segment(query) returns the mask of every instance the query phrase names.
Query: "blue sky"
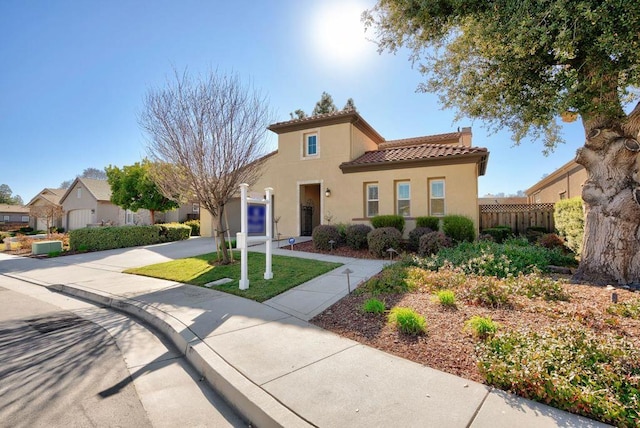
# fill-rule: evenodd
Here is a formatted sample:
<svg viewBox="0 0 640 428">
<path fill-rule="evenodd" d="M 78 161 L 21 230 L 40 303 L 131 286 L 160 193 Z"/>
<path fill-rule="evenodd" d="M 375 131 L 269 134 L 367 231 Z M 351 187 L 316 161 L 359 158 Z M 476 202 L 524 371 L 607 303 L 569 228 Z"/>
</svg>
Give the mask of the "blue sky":
<svg viewBox="0 0 640 428">
<path fill-rule="evenodd" d="M 235 73 L 267 94 L 278 121 L 289 120 L 289 113 L 300 107 L 309 113 L 324 90 L 330 93 L 339 109 L 352 96 L 361 115 L 387 140 L 455 131 L 458 127 L 473 126 L 473 145 L 488 148 L 491 152 L 486 175 L 479 180 L 479 193 L 513 193 L 530 187 L 543 176 L 572 159 L 585 138 L 579 122 L 563 126 L 566 143 L 548 157 L 542 156 L 542 144 L 530 141 L 514 148 L 508 132 L 489 135 L 482 122 L 468 119 L 454 122 L 454 111 L 441 111 L 436 95 L 415 92 L 423 77 L 410 65 L 407 52 L 377 54 L 375 44 L 366 41 L 358 13 L 374 3 L 366 0 L 274 0 L 266 1 L 234 0 L 128 1 L 0 0 L 0 184 L 5 183 L 26 202 L 44 187 L 55 187 L 89 167 L 122 166 L 131 164 L 145 157 L 145 138 L 136 121 L 148 88 L 162 85 L 175 69 L 201 73 L 214 69 Z M 268 144 L 275 149 L 276 137 L 271 135 Z"/>
</svg>

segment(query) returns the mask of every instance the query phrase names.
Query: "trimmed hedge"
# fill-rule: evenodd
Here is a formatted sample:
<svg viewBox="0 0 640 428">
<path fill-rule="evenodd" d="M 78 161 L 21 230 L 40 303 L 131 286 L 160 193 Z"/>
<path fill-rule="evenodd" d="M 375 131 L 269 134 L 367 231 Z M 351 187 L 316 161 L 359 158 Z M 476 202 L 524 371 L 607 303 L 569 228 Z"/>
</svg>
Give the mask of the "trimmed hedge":
<svg viewBox="0 0 640 428">
<path fill-rule="evenodd" d="M 415 218 L 416 222 L 416 228 L 423 227 L 431 229 L 433 231 L 438 231 L 439 229 L 439 225 L 440 219 L 437 217 L 429 216 L 426 216 L 422 217 L 417 217 Z"/>
<path fill-rule="evenodd" d="M 433 229 L 426 227 L 417 227 L 410 232 L 409 233 L 409 242 L 408 240 L 410 250 L 416 252 L 418 251 L 420 244 L 420 238 L 424 235 L 433 232 Z"/>
<path fill-rule="evenodd" d="M 367 240 L 370 252 L 375 255 L 383 258 L 387 255 L 386 250 L 392 248 L 399 250 L 402 237 L 401 231 L 393 227 L 383 227 L 381 228 L 377 228 L 371 231 L 367 236 Z"/>
<path fill-rule="evenodd" d="M 554 208 L 554 219 L 556 228 L 561 236 L 565 239 L 567 247 L 575 253 L 579 255 L 581 251 L 584 229 L 584 223 L 583 202 L 581 197 L 576 197 L 568 199 L 562 200 L 555 203 Z"/>
<path fill-rule="evenodd" d="M 334 241 L 333 246 L 334 250 L 340 244 L 341 238 L 340 234 L 337 227 L 333 225 L 319 225 L 314 228 L 312 233 L 312 237 L 314 248 L 321 250 L 329 251 L 333 248 L 329 241 Z"/>
<path fill-rule="evenodd" d="M 77 229 L 69 232 L 69 240 L 70 250 L 75 251 L 99 251 L 118 248 L 123 248 L 156 244 L 161 243 L 188 239 L 191 231 L 191 227 L 180 224 L 156 224 L 158 225 L 140 226 L 115 226 Z"/>
<path fill-rule="evenodd" d="M 452 246 L 452 242 L 450 238 L 445 235 L 444 233 L 435 231 L 437 232 L 431 232 L 421 236 L 419 239 L 418 255 L 423 257 L 438 253 L 442 248 L 447 248 Z"/>
<path fill-rule="evenodd" d="M 475 226 L 472 220 L 466 216 L 458 215 L 448 215 L 443 217 L 443 233 L 457 243 L 467 241 L 471 242 L 475 240 Z"/>
<path fill-rule="evenodd" d="M 347 227 L 345 233 L 346 244 L 352 249 L 357 250 L 367 247 L 367 235 L 373 230 L 370 226 L 363 224 L 355 224 Z"/>
<path fill-rule="evenodd" d="M 399 215 L 379 215 L 371 218 L 370 222 L 374 229 L 389 227 L 393 227 L 397 229 L 401 233 L 404 231 L 405 221 L 404 217 Z"/>
<path fill-rule="evenodd" d="M 189 220 L 182 223 L 185 225 L 189 226 L 191 229 L 191 236 L 200 236 L 200 220 Z"/>
</svg>

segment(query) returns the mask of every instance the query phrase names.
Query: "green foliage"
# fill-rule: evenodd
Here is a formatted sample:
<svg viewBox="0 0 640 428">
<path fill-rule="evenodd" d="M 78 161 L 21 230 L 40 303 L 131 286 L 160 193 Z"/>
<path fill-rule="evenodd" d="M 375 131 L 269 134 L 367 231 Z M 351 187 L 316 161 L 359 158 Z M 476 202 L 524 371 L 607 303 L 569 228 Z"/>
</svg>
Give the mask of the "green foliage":
<svg viewBox="0 0 640 428">
<path fill-rule="evenodd" d="M 0 204 L 17 205 L 22 205 L 24 200 L 18 195 L 13 196 L 11 188 L 6 184 L 0 184 Z"/>
<path fill-rule="evenodd" d="M 316 249 L 327 251 L 334 249 L 338 246 L 341 241 L 340 234 L 337 227 L 333 225 L 317 225 L 314 229 L 312 233 L 312 238 L 315 250 Z M 334 241 L 333 245 L 328 241 Z"/>
<path fill-rule="evenodd" d="M 556 228 L 561 236 L 565 239 L 567 247 L 575 253 L 579 255 L 581 251 L 582 242 L 584 231 L 584 218 L 582 198 L 579 197 L 562 200 L 555 203 L 554 208 L 554 219 Z"/>
<path fill-rule="evenodd" d="M 70 239 L 69 241 L 70 249 L 76 251 L 98 251 L 119 248 L 148 245 L 179 240 L 188 239 L 191 229 L 187 226 L 179 224 L 170 224 L 162 225 L 141 226 L 126 226 L 110 227 L 88 228 L 76 229 L 69 233 Z"/>
<path fill-rule="evenodd" d="M 511 236 L 513 235 L 511 227 L 507 226 L 496 226 L 492 228 L 483 229 L 482 234 L 490 235 L 492 237 L 493 241 L 498 243 L 502 243 Z"/>
<path fill-rule="evenodd" d="M 141 209 L 146 209 L 152 212 L 152 223 L 153 221 L 153 212 L 157 211 L 162 212 L 180 207 L 178 203 L 165 197 L 161 192 L 149 174 L 150 164 L 149 160 L 145 160 L 141 163 L 137 162 L 133 165 L 125 166 L 121 169 L 115 166 L 110 166 L 106 168 L 107 178 L 112 191 L 111 198 L 111 202 L 121 207 L 135 212 Z"/>
<path fill-rule="evenodd" d="M 433 231 L 439 231 L 439 226 L 440 220 L 438 217 L 428 216 L 415 217 L 416 224 L 416 228 L 423 227 L 431 229 Z"/>
<path fill-rule="evenodd" d="M 446 236 L 450 237 L 453 241 L 457 243 L 465 241 L 473 241 L 475 238 L 475 226 L 472 220 L 466 216 L 458 215 L 448 215 L 443 217 L 443 231 Z"/>
<path fill-rule="evenodd" d="M 489 276 L 480 276 L 476 280 L 468 291 L 466 296 L 467 300 L 476 305 L 491 308 L 507 308 L 511 306 L 511 290 L 508 284 L 495 277 Z"/>
<path fill-rule="evenodd" d="M 354 250 L 358 250 L 367 247 L 367 234 L 373 230 L 370 226 L 362 224 L 355 224 L 347 227 L 345 233 L 345 240 L 347 245 Z"/>
<path fill-rule="evenodd" d="M 444 289 L 445 290 L 440 290 L 436 292 L 436 297 L 438 301 L 442 306 L 449 307 L 456 307 L 456 299 L 455 294 L 452 290 Z"/>
<path fill-rule="evenodd" d="M 465 330 L 472 332 L 473 335 L 479 338 L 485 339 L 494 335 L 497 331 L 499 327 L 499 324 L 493 321 L 490 317 L 473 316 L 465 322 Z"/>
<path fill-rule="evenodd" d="M 400 242 L 402 238 L 401 232 L 397 229 L 393 227 L 382 227 L 372 230 L 367 236 L 368 247 L 371 253 L 378 257 L 384 258 L 383 257 L 387 256 L 387 249 L 392 248 L 398 251 L 400 247 Z"/>
<path fill-rule="evenodd" d="M 638 400 L 640 393 L 640 350 L 624 340 L 608 334 L 587 332 L 583 329 L 554 329 L 545 333 L 535 333 L 509 332 L 492 338 L 478 345 L 479 367 L 488 384 L 549 405 L 617 426 L 635 427 L 640 419 Z"/>
<path fill-rule="evenodd" d="M 346 231 L 347 229 L 350 225 L 347 223 L 336 223 L 335 226 L 337 229 L 340 237 L 339 244 L 341 245 L 345 243 L 346 243 Z"/>
<path fill-rule="evenodd" d="M 394 215 L 380 215 L 374 217 L 370 219 L 371 224 L 374 229 L 389 227 L 393 227 L 397 229 L 401 234 L 404 230 L 405 222 L 404 216 Z"/>
<path fill-rule="evenodd" d="M 377 275 L 373 277 L 360 286 L 357 290 L 358 293 L 368 292 L 374 295 L 386 293 L 403 293 L 412 289 L 412 284 L 406 281 L 408 274 L 406 268 L 396 263 L 386 267 Z"/>
<path fill-rule="evenodd" d="M 323 92 L 320 99 L 316 104 L 312 112 L 312 116 L 331 113 L 336 112 L 337 108 L 334 103 L 331 95 L 326 92 Z"/>
<path fill-rule="evenodd" d="M 636 299 L 635 300 L 626 302 L 622 302 L 610 305 L 607 309 L 607 313 L 618 315 L 627 318 L 640 319 L 640 300 Z"/>
<path fill-rule="evenodd" d="M 548 233 L 543 235 L 537 239 L 536 244 L 548 249 L 552 249 L 556 248 L 561 250 L 566 248 L 564 241 L 561 237 L 556 234 L 552 233 Z"/>
<path fill-rule="evenodd" d="M 237 244 L 236 239 L 233 239 L 229 240 L 225 240 L 224 245 L 227 247 L 225 248 L 230 248 L 232 249 L 237 248 Z M 221 251 L 222 247 L 222 243 L 221 242 L 218 246 L 218 247 Z"/>
<path fill-rule="evenodd" d="M 191 236 L 200 236 L 200 220 L 194 219 L 195 220 L 190 220 L 186 221 L 183 223 L 191 228 Z"/>
<path fill-rule="evenodd" d="M 557 281 L 541 276 L 539 273 L 535 272 L 528 275 L 520 275 L 512 280 L 512 289 L 514 293 L 524 295 L 531 299 L 539 297 L 547 301 L 569 301 L 569 295 L 564 290 L 561 284 Z"/>
<path fill-rule="evenodd" d="M 434 231 L 430 228 L 424 227 L 417 227 L 410 232 L 409 233 L 409 247 L 411 251 L 418 252 L 420 245 L 420 238 L 425 235 Z"/>
<path fill-rule="evenodd" d="M 423 316 L 419 315 L 413 309 L 402 307 L 395 307 L 391 309 L 388 318 L 389 322 L 396 325 L 401 332 L 408 335 L 418 335 L 426 333 L 426 322 Z"/>
<path fill-rule="evenodd" d="M 451 247 L 453 245 L 451 239 L 441 232 L 430 232 L 420 237 L 419 241 L 418 252 L 419 256 L 429 256 L 437 253 L 443 248 Z"/>
<path fill-rule="evenodd" d="M 372 298 L 365 301 L 363 305 L 362 310 L 366 313 L 370 313 L 379 314 L 384 313 L 386 309 L 385 305 L 382 301 Z"/>
</svg>

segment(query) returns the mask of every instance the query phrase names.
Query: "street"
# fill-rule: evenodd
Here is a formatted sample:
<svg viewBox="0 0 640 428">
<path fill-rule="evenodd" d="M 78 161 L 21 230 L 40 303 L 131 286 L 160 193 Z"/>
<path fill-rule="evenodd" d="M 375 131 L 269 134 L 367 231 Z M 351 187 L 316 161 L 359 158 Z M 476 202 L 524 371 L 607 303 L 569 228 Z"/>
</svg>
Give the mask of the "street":
<svg viewBox="0 0 640 428">
<path fill-rule="evenodd" d="M 52 292 L 38 286 L 0 275 L 0 405 L 0 427 L 42 427 L 97 426 L 102 427 L 247 426 L 198 376 L 177 352 L 137 322 L 121 314 Z"/>
</svg>

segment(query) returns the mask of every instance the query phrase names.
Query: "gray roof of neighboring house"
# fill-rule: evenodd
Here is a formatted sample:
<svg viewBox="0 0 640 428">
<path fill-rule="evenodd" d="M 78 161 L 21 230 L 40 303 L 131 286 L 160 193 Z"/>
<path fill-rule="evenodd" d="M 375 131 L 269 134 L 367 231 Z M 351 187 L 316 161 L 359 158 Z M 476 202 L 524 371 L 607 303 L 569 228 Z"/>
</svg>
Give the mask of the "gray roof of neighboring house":
<svg viewBox="0 0 640 428">
<path fill-rule="evenodd" d="M 60 200 L 60 204 L 65 200 L 77 183 L 81 183 L 94 198 L 98 201 L 104 201 L 109 202 L 111 195 L 111 188 L 107 180 L 102 180 L 87 178 L 77 177 L 71 185 L 65 192 Z"/>
<path fill-rule="evenodd" d="M 41 198 L 47 201 L 56 205 L 59 205 L 62 197 L 67 191 L 67 189 L 45 188 L 40 192 L 25 205 L 28 206 L 32 205 L 37 199 Z"/>
<path fill-rule="evenodd" d="M 0 204 L 0 212 L 5 213 L 17 213 L 22 214 L 20 213 L 28 214 L 29 212 L 29 208 L 25 206 L 21 205 Z"/>
</svg>

